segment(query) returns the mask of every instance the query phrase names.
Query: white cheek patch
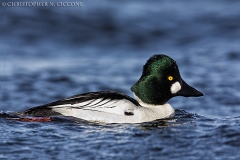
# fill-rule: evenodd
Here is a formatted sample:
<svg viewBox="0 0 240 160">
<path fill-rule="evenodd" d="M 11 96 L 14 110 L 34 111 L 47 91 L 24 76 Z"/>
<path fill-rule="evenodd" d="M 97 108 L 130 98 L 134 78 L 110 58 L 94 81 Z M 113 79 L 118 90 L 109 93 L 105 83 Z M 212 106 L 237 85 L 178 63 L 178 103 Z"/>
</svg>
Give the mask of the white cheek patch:
<svg viewBox="0 0 240 160">
<path fill-rule="evenodd" d="M 179 82 L 178 81 L 174 83 L 173 83 L 170 89 L 171 93 L 173 94 L 177 93 L 180 89 L 181 91 L 181 86 Z"/>
</svg>

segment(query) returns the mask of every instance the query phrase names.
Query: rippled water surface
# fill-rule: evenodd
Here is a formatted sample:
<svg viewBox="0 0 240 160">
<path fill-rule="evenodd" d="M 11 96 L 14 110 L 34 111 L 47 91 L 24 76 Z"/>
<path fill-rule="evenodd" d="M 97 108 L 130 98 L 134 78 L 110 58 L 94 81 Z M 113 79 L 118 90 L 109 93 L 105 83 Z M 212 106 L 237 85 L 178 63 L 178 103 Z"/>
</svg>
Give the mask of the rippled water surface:
<svg viewBox="0 0 240 160">
<path fill-rule="evenodd" d="M 84 2 L 82 7 L 0 7 L 0 14 L 0 139 L 0 159 L 124 159 L 240 159 L 240 86 L 240 22 L 239 1 L 232 0 L 208 1 L 114 1 L 97 1 L 89 0 Z M 174 119 L 162 120 L 139 124 L 110 124 L 92 123 L 68 117 L 52 117 L 50 122 L 24 122 L 16 120 L 16 116 L 11 113 L 15 111 L 20 111 L 79 93 L 107 90 L 120 91 L 132 97 L 130 87 L 137 81 L 141 74 L 142 67 L 148 58 L 157 53 L 167 54 L 177 61 L 183 79 L 188 83 L 204 93 L 204 97 L 194 98 L 175 97 L 168 102 L 177 110 Z"/>
</svg>

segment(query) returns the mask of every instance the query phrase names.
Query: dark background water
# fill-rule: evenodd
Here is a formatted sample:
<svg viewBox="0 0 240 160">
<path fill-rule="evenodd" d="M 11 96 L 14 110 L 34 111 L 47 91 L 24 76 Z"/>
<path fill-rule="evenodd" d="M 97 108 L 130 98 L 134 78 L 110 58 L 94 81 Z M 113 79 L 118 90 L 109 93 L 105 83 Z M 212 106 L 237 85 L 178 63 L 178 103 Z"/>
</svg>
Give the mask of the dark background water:
<svg viewBox="0 0 240 160">
<path fill-rule="evenodd" d="M 185 0 L 163 1 L 111 1 L 83 0 L 83 7 L 0 7 L 0 125 L 0 159 L 146 159 L 240 159 L 240 106 L 240 14 L 239 9 L 240 1 L 234 0 L 219 0 L 189 1 Z M 205 96 L 200 98 L 190 98 L 176 97 L 169 102 L 178 112 L 172 121 L 155 121 L 150 123 L 136 124 L 95 124 L 73 119 L 56 117 L 48 123 L 21 122 L 9 119 L 12 111 L 21 111 L 37 105 L 43 104 L 76 94 L 85 92 L 105 90 L 114 90 L 133 96 L 129 88 L 137 81 L 141 74 L 142 66 L 150 56 L 160 53 L 167 54 L 177 61 L 183 79 L 191 85 L 203 92 Z"/>
</svg>

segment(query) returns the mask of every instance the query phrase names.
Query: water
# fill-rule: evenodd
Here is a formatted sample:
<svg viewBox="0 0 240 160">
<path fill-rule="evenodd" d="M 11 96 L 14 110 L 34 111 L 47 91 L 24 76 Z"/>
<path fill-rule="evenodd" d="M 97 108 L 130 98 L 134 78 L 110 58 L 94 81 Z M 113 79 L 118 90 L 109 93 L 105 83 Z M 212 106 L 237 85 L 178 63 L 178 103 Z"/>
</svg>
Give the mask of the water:
<svg viewBox="0 0 240 160">
<path fill-rule="evenodd" d="M 239 1 L 186 1 L 100 1 L 83 1 L 83 7 L 1 7 L 0 12 L 0 102 L 0 136 L 0 159 L 121 159 L 239 159 L 240 139 L 240 89 L 239 85 L 240 81 L 240 22 Z M 15 121 L 11 111 L 20 111 L 76 94 L 93 91 L 108 90 L 119 91 L 132 96 L 130 88 L 138 79 L 141 74 L 142 66 L 150 56 L 159 53 L 165 53 L 177 61 L 181 73 L 184 80 L 205 94 L 202 98 L 191 98 L 175 97 L 168 102 L 176 109 L 176 115 L 173 119 L 165 121 L 159 120 L 153 122 L 140 124 L 98 124 L 70 118 L 54 117 L 51 122 L 40 123 Z"/>
</svg>

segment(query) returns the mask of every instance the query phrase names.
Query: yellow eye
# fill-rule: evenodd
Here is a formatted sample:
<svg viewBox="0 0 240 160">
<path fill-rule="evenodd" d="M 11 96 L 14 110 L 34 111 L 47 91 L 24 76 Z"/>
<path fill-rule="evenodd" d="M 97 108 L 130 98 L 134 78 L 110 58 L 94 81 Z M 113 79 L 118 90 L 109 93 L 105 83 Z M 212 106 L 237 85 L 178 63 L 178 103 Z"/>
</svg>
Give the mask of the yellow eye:
<svg viewBox="0 0 240 160">
<path fill-rule="evenodd" d="M 171 81 L 173 80 L 173 77 L 172 76 L 168 76 L 168 80 Z"/>
</svg>

